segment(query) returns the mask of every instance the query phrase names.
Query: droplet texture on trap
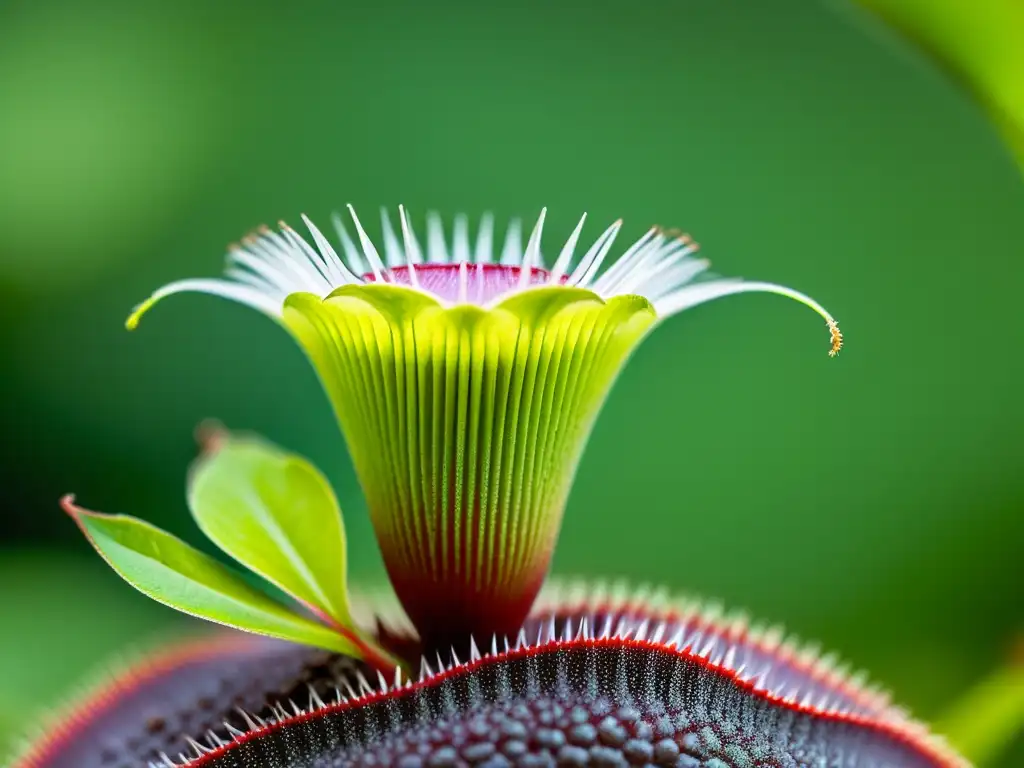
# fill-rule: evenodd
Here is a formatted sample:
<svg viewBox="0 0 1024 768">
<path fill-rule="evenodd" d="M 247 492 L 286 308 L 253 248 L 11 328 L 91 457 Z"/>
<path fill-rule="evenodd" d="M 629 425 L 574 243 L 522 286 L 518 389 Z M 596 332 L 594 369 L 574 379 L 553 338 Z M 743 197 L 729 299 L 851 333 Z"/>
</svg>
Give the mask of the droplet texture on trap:
<svg viewBox="0 0 1024 768">
<path fill-rule="evenodd" d="M 235 710 L 237 706 L 256 713 L 265 709 L 269 697 L 275 700 L 295 690 L 305 679 L 322 678 L 338 663 L 348 665 L 351 661 L 322 651 L 230 631 L 205 640 L 172 647 L 154 655 L 98 689 L 55 724 L 46 728 L 42 738 L 31 750 L 13 763 L 14 768 L 140 768 L 163 752 L 173 755 L 190 752 L 186 737 L 194 733 L 201 739 L 209 728 L 222 733 L 225 718 L 246 727 Z"/>
<path fill-rule="evenodd" d="M 362 703 L 294 717 L 192 763 L 207 768 L 340 768 L 344 766 L 399 766 L 403 768 L 441 768 L 445 766 L 702 766 L 706 768 L 841 766 L 852 768 L 932 768 L 941 765 L 896 735 L 877 728 L 800 711 L 751 692 L 733 678 L 679 653 L 639 643 L 593 640 L 514 651 L 436 676 L 432 682 Z"/>
</svg>

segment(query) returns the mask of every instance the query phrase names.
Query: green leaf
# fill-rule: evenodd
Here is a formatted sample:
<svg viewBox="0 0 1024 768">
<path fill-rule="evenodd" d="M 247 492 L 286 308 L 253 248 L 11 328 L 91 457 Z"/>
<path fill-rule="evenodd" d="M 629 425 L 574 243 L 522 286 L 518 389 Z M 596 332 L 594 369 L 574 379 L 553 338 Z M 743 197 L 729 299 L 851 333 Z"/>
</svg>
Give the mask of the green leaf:
<svg viewBox="0 0 1024 768">
<path fill-rule="evenodd" d="M 173 536 L 139 519 L 127 516 L 96 513 L 77 507 L 70 496 L 62 500 L 62 506 L 75 521 L 97 551 L 118 574 L 134 587 L 154 600 L 191 615 L 242 630 L 303 644 L 315 646 L 357 657 L 362 655 L 352 641 L 310 619 L 297 614 L 249 585 L 232 570 Z"/>
<path fill-rule="evenodd" d="M 223 551 L 331 621 L 346 628 L 352 625 L 346 582 L 346 543 L 340 510 L 329 484 L 320 472 L 307 461 L 258 438 L 220 434 L 215 447 L 197 461 L 190 476 L 188 502 L 199 527 Z"/>
<path fill-rule="evenodd" d="M 1024 731 L 1024 663 L 1021 658 L 1014 658 L 966 693 L 944 716 L 936 727 L 959 751 L 978 766 L 993 764 Z"/>
<path fill-rule="evenodd" d="M 1024 169 L 1024 77 L 1024 3 L 1017 0 L 859 0 L 859 2 L 905 36 L 966 87 L 985 110 Z"/>
</svg>

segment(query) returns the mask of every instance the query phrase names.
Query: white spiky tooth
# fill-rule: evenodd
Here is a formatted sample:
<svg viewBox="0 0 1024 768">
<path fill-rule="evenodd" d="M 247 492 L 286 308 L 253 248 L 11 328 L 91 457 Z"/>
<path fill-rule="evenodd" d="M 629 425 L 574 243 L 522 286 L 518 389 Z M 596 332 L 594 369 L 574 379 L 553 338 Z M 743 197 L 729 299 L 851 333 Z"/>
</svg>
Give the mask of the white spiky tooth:
<svg viewBox="0 0 1024 768">
<path fill-rule="evenodd" d="M 622 221 L 618 220 L 609 227 L 604 232 L 585 254 L 567 280 L 570 285 L 576 285 L 586 287 L 590 285 L 599 270 L 601 265 L 608 253 L 622 225 Z"/>
<path fill-rule="evenodd" d="M 650 636 L 650 642 L 657 644 L 661 644 L 666 631 L 666 623 L 663 619 L 656 623 Z"/>
<path fill-rule="evenodd" d="M 667 647 L 679 650 L 683 650 L 682 644 L 685 633 L 683 628 L 678 628 L 669 639 L 666 644 Z"/>
<path fill-rule="evenodd" d="M 355 671 L 356 678 L 361 694 L 367 695 L 372 694 L 374 690 L 360 669 Z"/>
<path fill-rule="evenodd" d="M 510 642 L 508 637 L 506 634 L 503 638 L 504 650 L 506 654 L 511 650 L 510 646 Z"/>
<path fill-rule="evenodd" d="M 177 764 L 164 752 L 160 752 L 159 756 L 163 765 L 166 768 L 177 768 Z"/>
<path fill-rule="evenodd" d="M 698 655 L 705 659 L 709 659 L 717 643 L 717 638 L 712 635 L 708 639 L 701 650 Z"/>
<path fill-rule="evenodd" d="M 384 249 L 384 260 L 390 270 L 405 263 L 404 253 L 403 249 L 398 240 L 393 227 L 386 207 L 381 207 L 380 214 L 381 212 L 382 233 Z"/>
<path fill-rule="evenodd" d="M 521 628 L 517 634 L 516 643 L 516 649 L 525 649 L 530 647 L 529 643 L 526 636 L 525 631 Z"/>
<path fill-rule="evenodd" d="M 703 639 L 703 633 L 699 628 L 695 628 L 692 633 L 688 633 L 682 645 L 683 645 L 684 649 L 689 649 L 689 652 L 696 653 L 699 646 Z"/>
<path fill-rule="evenodd" d="M 337 235 L 342 244 L 342 248 L 345 254 L 344 258 L 354 273 L 361 274 L 365 274 L 368 268 L 363 258 L 361 253 L 354 243 L 349 235 L 343 219 L 339 212 L 334 212 L 331 217 Z"/>
<path fill-rule="evenodd" d="M 476 263 L 481 264 L 490 263 L 493 259 L 493 241 L 494 217 L 491 212 L 486 212 L 482 215 L 477 236 L 475 247 L 474 259 Z"/>
<path fill-rule="evenodd" d="M 551 286 L 560 284 L 562 278 L 567 272 L 574 254 L 577 243 L 586 219 L 586 213 L 584 213 L 558 256 L 551 272 L 550 281 Z"/>
<path fill-rule="evenodd" d="M 634 634 L 634 640 L 643 642 L 647 640 L 647 634 L 649 627 L 649 620 L 645 618 L 639 624 L 636 628 Z"/>
<path fill-rule="evenodd" d="M 236 739 L 246 736 L 244 732 L 231 725 L 228 721 L 223 721 L 224 726 L 229 735 Z"/>
<path fill-rule="evenodd" d="M 481 658 L 480 653 L 474 638 L 470 635 L 469 658 L 470 663 L 478 662 Z"/>
<path fill-rule="evenodd" d="M 492 638 L 491 642 L 490 653 L 491 656 L 498 656 L 498 650 L 497 635 L 492 633 Z"/>
<path fill-rule="evenodd" d="M 571 642 L 575 635 L 572 618 L 566 618 L 563 628 L 562 638 L 563 642 Z"/>
<path fill-rule="evenodd" d="M 317 693 L 314 687 L 311 684 L 307 684 L 310 701 L 309 709 L 311 710 L 323 708 L 325 707 L 325 703 Z"/>
<path fill-rule="evenodd" d="M 403 682 L 402 669 L 400 665 L 396 665 L 394 673 L 394 681 L 393 685 L 396 689 L 401 687 Z"/>
<path fill-rule="evenodd" d="M 613 625 L 613 618 L 611 614 L 607 614 L 603 623 L 598 637 L 602 639 L 608 639 L 612 637 Z"/>
<path fill-rule="evenodd" d="M 342 682 L 348 694 L 348 699 L 353 700 L 358 699 L 359 695 L 351 684 L 351 681 L 346 677 L 342 678 Z"/>
<path fill-rule="evenodd" d="M 723 657 L 722 666 L 728 669 L 734 669 L 736 661 L 736 648 L 735 644 L 730 643 Z"/>
<path fill-rule="evenodd" d="M 226 746 L 225 745 L 225 742 L 215 733 L 211 730 L 207 730 L 206 734 L 208 744 L 214 749 Z"/>
<path fill-rule="evenodd" d="M 754 683 L 756 689 L 763 691 L 768 691 L 768 681 L 772 668 L 769 663 L 757 676 Z"/>
<path fill-rule="evenodd" d="M 381 670 L 377 670 L 378 686 L 380 693 L 385 694 L 389 691 L 389 685 Z"/>
<path fill-rule="evenodd" d="M 504 243 L 499 261 L 503 266 L 513 266 L 518 263 L 522 252 L 521 239 L 522 223 L 520 219 L 516 218 L 509 222 Z"/>
<path fill-rule="evenodd" d="M 413 232 L 404 206 L 400 205 L 399 208 L 400 222 L 403 236 L 403 244 L 405 260 L 410 270 L 410 281 L 413 286 L 418 287 L 418 282 L 414 267 L 422 262 L 422 256 L 420 252 L 419 245 Z"/>
<path fill-rule="evenodd" d="M 381 260 L 377 251 L 372 242 L 366 234 L 352 206 L 347 206 L 356 229 L 363 250 L 363 254 L 369 263 L 376 282 L 383 282 L 386 268 Z"/>
<path fill-rule="evenodd" d="M 210 754 L 213 750 L 205 747 L 189 736 L 185 736 L 185 740 L 196 753 L 196 757 L 200 758 L 206 754 Z"/>
<path fill-rule="evenodd" d="M 253 715 L 251 715 L 245 710 L 240 707 L 236 708 L 237 713 L 238 712 L 245 722 L 250 731 L 258 730 L 260 727 L 255 720 Z"/>
<path fill-rule="evenodd" d="M 319 250 L 321 260 L 324 264 L 325 276 L 337 283 L 343 283 L 357 280 L 358 276 L 349 269 L 339 257 L 328 240 L 306 215 L 302 214 L 301 218 L 312 236 Z M 301 242 L 303 238 L 298 238 Z"/>
<path fill-rule="evenodd" d="M 429 261 L 435 263 L 449 263 L 450 261 L 445 243 L 443 223 L 440 214 L 436 211 L 429 211 L 427 214 L 427 256 Z"/>
<path fill-rule="evenodd" d="M 547 210 L 545 206 L 541 211 L 530 237 L 521 263 L 518 287 L 522 291 L 529 286 L 534 268 L 540 264 L 540 241 Z"/>
<path fill-rule="evenodd" d="M 576 640 L 589 640 L 589 625 L 587 617 L 585 615 L 580 621 L 579 628 L 576 635 Z"/>
<path fill-rule="evenodd" d="M 472 256 L 469 243 L 468 224 L 468 217 L 463 213 L 455 215 L 452 243 L 452 258 L 453 262 L 462 263 L 468 263 L 472 260 Z"/>
<path fill-rule="evenodd" d="M 545 642 L 554 642 L 557 638 L 557 631 L 556 620 L 554 616 L 551 616 L 546 624 L 546 630 Z"/>
<path fill-rule="evenodd" d="M 419 681 L 422 682 L 434 676 L 434 673 L 426 659 L 423 655 L 420 660 L 420 672 Z"/>
</svg>

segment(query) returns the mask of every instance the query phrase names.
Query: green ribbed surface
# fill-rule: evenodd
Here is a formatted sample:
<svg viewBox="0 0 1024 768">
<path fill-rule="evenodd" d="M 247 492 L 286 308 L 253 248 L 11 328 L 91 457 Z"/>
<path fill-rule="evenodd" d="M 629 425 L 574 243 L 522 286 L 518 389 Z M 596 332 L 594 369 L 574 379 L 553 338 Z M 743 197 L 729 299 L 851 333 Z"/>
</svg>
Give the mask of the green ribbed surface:
<svg viewBox="0 0 1024 768">
<path fill-rule="evenodd" d="M 605 302 L 587 290 L 550 286 L 514 295 L 492 311 L 469 305 L 443 309 L 432 298 L 406 288 L 382 284 L 344 287 L 324 301 L 310 294 L 294 294 L 286 303 L 284 317 L 317 368 L 343 428 L 391 577 L 410 615 L 459 611 L 476 615 L 445 617 L 480 632 L 505 621 L 488 614 L 525 610 L 547 567 L 575 469 L 595 416 L 623 362 L 654 320 L 653 308 L 642 297 L 619 297 Z"/>
</svg>

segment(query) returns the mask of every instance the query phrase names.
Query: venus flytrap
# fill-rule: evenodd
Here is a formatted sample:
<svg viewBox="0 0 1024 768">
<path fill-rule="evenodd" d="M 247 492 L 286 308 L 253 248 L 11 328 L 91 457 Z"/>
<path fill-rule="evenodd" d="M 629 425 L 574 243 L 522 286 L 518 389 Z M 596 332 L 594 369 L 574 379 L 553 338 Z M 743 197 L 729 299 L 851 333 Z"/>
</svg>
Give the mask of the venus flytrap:
<svg viewBox="0 0 1024 768">
<path fill-rule="evenodd" d="M 833 357 L 843 345 L 837 323 L 818 303 L 779 285 L 709 277 L 691 239 L 653 228 L 617 258 L 610 257 L 621 223 L 613 224 L 577 259 L 582 219 L 552 261 L 542 257 L 543 212 L 523 248 L 518 223 L 510 225 L 500 252 L 493 247 L 493 220 L 485 216 L 471 245 L 468 221 L 458 217 L 449 240 L 438 217 L 428 218 L 425 250 L 400 209 L 400 236 L 385 215 L 382 256 L 352 213 L 356 239 L 337 221 L 342 256 L 308 219 L 312 245 L 292 229 L 262 230 L 231 251 L 224 278 L 182 280 L 159 289 L 129 317 L 129 329 L 160 299 L 181 291 L 200 291 L 242 302 L 274 318 L 298 341 L 320 376 L 351 453 L 399 606 L 375 595 L 348 597 L 344 534 L 335 498 L 323 477 L 306 462 L 256 439 L 220 433 L 190 474 L 189 504 L 200 529 L 229 556 L 290 595 L 306 612 L 292 610 L 251 588 L 228 568 L 140 521 L 85 512 L 68 501 L 65 506 L 108 562 L 138 589 L 179 610 L 254 633 L 241 641 L 198 646 L 165 665 L 118 681 L 66 721 L 74 723 L 30 747 L 15 768 L 109 768 L 113 764 L 167 768 L 520 767 L 800 768 L 964 768 L 967 763 L 876 689 L 812 647 L 708 605 L 611 585 L 544 582 L 576 467 L 602 403 L 634 348 L 664 320 L 698 303 L 751 290 L 777 293 L 809 306 L 825 320 Z"/>
<path fill-rule="evenodd" d="M 685 309 L 722 296 L 751 291 L 775 292 L 808 305 L 826 320 L 832 355 L 838 352 L 842 340 L 836 321 L 813 299 L 783 286 L 735 279 L 701 279 L 708 266 L 690 237 L 653 228 L 615 259 L 610 256 L 622 222 L 611 224 L 577 260 L 577 248 L 585 222 L 583 216 L 549 267 L 540 254 L 545 214 L 543 210 L 523 249 L 518 221 L 510 224 L 500 253 L 493 248 L 493 220 L 484 216 L 472 246 L 466 217 L 456 218 L 449 247 L 440 218 L 430 215 L 425 253 L 400 207 L 400 237 L 384 212 L 382 256 L 350 207 L 358 248 L 339 218 L 335 220 L 344 255 L 304 216 L 313 244 L 282 223 L 279 234 L 265 228 L 230 251 L 225 278 L 182 280 L 158 289 L 127 321 L 131 329 L 159 299 L 184 291 L 198 291 L 233 299 L 270 315 L 290 331 L 315 366 L 342 428 L 362 486 L 392 584 L 427 646 L 446 648 L 474 634 L 514 633 L 526 616 L 548 568 L 576 467 L 601 405 L 628 356 L 657 324 Z"/>
</svg>

